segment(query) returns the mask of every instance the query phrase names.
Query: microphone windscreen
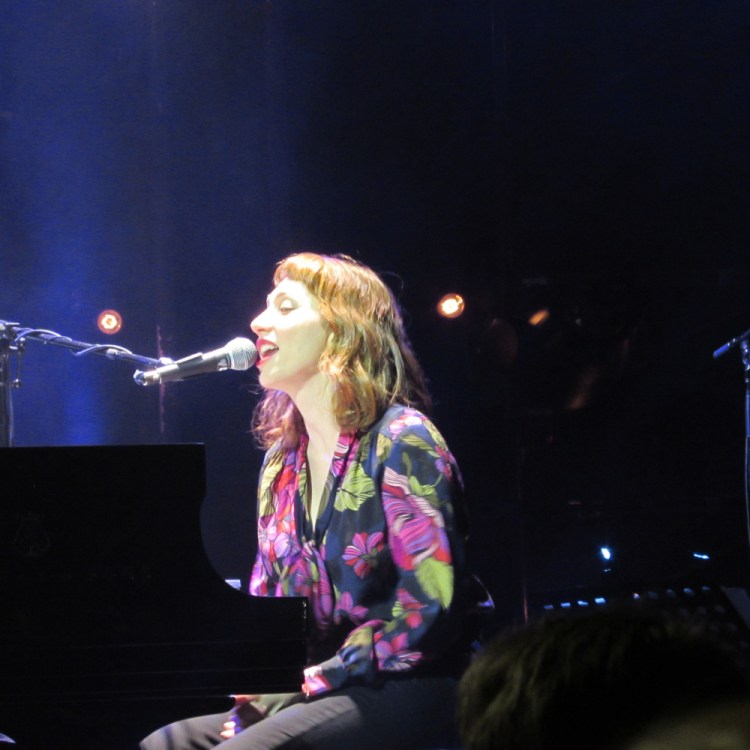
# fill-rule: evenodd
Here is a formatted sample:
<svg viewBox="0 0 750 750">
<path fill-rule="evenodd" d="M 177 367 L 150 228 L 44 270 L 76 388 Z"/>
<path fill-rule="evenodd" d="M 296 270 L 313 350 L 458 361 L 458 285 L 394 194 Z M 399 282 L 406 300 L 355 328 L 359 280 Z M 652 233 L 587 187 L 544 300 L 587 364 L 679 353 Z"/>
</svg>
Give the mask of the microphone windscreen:
<svg viewBox="0 0 750 750">
<path fill-rule="evenodd" d="M 224 347 L 229 360 L 229 368 L 235 370 L 246 370 L 253 366 L 257 359 L 257 350 L 253 342 L 246 338 L 239 337 L 232 340 Z"/>
</svg>

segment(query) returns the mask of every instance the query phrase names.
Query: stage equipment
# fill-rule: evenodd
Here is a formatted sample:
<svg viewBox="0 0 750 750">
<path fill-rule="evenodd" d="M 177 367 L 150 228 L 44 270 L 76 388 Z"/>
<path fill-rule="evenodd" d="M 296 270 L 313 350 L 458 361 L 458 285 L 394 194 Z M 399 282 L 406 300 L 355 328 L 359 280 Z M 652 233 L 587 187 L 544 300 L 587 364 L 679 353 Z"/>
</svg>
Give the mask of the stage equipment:
<svg viewBox="0 0 750 750">
<path fill-rule="evenodd" d="M 97 318 L 97 325 L 100 331 L 108 335 L 113 335 L 117 333 L 122 329 L 123 323 L 122 315 L 117 311 L 112 309 L 108 309 L 101 312 Z"/>
<path fill-rule="evenodd" d="M 712 583 L 685 580 L 669 585 L 641 586 L 636 588 L 613 591 L 582 589 L 554 592 L 545 597 L 537 596 L 531 606 L 532 618 L 544 616 L 562 616 L 611 607 L 631 606 L 654 610 L 673 619 L 702 627 L 707 634 L 732 650 L 744 672 L 750 677 L 750 599 L 746 590 L 736 586 L 725 586 Z"/>
<path fill-rule="evenodd" d="M 456 293 L 450 293 L 443 296 L 438 303 L 437 308 L 440 315 L 446 318 L 456 318 L 462 315 L 465 309 L 465 301 L 463 297 Z"/>
<path fill-rule="evenodd" d="M 746 526 L 748 546 L 748 562 L 750 562 L 750 329 L 732 339 L 713 352 L 713 358 L 717 359 L 732 349 L 739 348 L 741 353 L 741 360 L 743 365 L 745 385 L 745 442 L 744 465 L 744 481 L 745 503 Z"/>
<path fill-rule="evenodd" d="M 0 401 L 0 447 L 11 447 L 13 443 L 13 420 L 12 391 L 21 387 L 20 364 L 27 340 L 36 341 L 40 343 L 66 348 L 73 351 L 75 357 L 93 353 L 110 359 L 130 362 L 145 366 L 155 367 L 165 363 L 164 359 L 155 359 L 139 356 L 120 346 L 109 344 L 94 344 L 77 341 L 50 330 L 45 329 L 25 327 L 13 322 L 0 320 L 0 390 L 2 394 Z M 15 378 L 11 379 L 10 362 L 12 354 L 18 355 L 18 363 Z"/>
<path fill-rule="evenodd" d="M 223 347 L 205 354 L 200 352 L 173 362 L 167 363 L 147 372 L 137 371 L 134 375 L 134 380 L 139 385 L 145 386 L 170 382 L 180 381 L 200 375 L 224 371 L 228 369 L 243 371 L 248 369 L 256 362 L 258 355 L 255 345 L 246 338 L 239 337 L 230 341 Z"/>
<path fill-rule="evenodd" d="M 145 371 L 137 370 L 133 377 L 138 384 L 146 385 L 185 379 L 195 375 L 229 369 L 246 370 L 254 364 L 257 354 L 254 344 L 246 338 L 235 338 L 223 347 L 206 354 L 198 353 L 174 362 L 169 356 L 156 359 L 135 354 L 124 347 L 112 344 L 93 344 L 74 340 L 68 337 L 47 329 L 25 327 L 13 322 L 0 320 L 0 448 L 13 446 L 13 414 L 12 391 L 21 387 L 20 367 L 27 340 L 69 349 L 77 356 L 96 354 L 112 360 L 123 361 L 151 369 Z M 16 355 L 18 359 L 15 377 L 11 376 L 11 355 Z"/>
</svg>

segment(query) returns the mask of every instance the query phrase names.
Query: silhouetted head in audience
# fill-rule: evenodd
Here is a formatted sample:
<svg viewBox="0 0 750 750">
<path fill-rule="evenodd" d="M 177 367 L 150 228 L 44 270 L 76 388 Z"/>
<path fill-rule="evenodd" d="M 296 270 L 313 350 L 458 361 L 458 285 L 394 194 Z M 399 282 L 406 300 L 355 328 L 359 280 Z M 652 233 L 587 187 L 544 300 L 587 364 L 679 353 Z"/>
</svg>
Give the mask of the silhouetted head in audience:
<svg viewBox="0 0 750 750">
<path fill-rule="evenodd" d="M 750 750 L 750 699 L 746 698 L 720 704 L 687 716 L 672 717 L 651 726 L 632 743 L 627 746 L 627 750 Z"/>
<path fill-rule="evenodd" d="M 657 614 L 631 609 L 617 609 L 561 618 L 543 619 L 514 632 L 497 637 L 466 671 L 459 688 L 459 719 L 465 750 L 558 750 L 562 745 L 584 750 L 620 747 L 654 720 L 747 693 L 747 681 L 732 655 L 691 626 L 669 621 Z"/>
</svg>

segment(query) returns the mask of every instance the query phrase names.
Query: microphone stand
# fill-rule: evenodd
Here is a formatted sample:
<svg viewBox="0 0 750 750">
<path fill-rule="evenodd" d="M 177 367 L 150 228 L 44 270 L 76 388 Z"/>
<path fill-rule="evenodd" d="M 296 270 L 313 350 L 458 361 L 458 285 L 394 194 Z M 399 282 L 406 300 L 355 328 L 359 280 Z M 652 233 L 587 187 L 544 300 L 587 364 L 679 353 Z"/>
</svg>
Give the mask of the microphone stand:
<svg viewBox="0 0 750 750">
<path fill-rule="evenodd" d="M 120 346 L 108 344 L 94 344 L 78 341 L 49 330 L 23 327 L 16 323 L 0 320 L 0 447 L 11 447 L 13 442 L 13 416 L 12 391 L 21 388 L 20 371 L 20 359 L 24 353 L 26 340 L 36 341 L 43 344 L 66 348 L 73 351 L 75 357 L 92 354 L 103 356 L 109 359 L 129 362 L 148 367 L 156 367 L 162 365 L 165 361 L 137 355 Z M 11 380 L 10 363 L 12 353 L 19 356 L 18 367 L 15 378 Z"/>
<path fill-rule="evenodd" d="M 11 388 L 15 387 L 10 375 L 10 352 L 18 350 L 13 347 L 11 338 L 5 335 L 5 328 L 0 321 L 0 446 L 11 446 L 13 436 L 13 417 Z"/>
<path fill-rule="evenodd" d="M 745 390 L 745 444 L 744 467 L 744 483 L 746 522 L 748 541 L 750 546 L 750 329 L 732 339 L 713 352 L 714 360 L 732 349 L 739 347 L 744 370 Z"/>
</svg>

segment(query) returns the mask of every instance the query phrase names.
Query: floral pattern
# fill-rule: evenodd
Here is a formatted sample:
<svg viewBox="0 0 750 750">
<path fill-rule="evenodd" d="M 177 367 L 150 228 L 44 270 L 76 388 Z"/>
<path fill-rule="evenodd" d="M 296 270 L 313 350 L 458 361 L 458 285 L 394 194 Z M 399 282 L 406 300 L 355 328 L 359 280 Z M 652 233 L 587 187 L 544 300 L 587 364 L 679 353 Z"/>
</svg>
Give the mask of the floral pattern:
<svg viewBox="0 0 750 750">
<path fill-rule="evenodd" d="M 315 525 L 306 515 L 302 494 L 306 485 L 306 435 L 297 450 L 269 450 L 261 472 L 258 501 L 258 552 L 251 576 L 250 593 L 259 596 L 306 596 L 310 602 L 313 624 L 310 667 L 306 668 L 303 689 L 307 695 L 321 694 L 358 681 L 368 684 L 390 673 L 403 673 L 437 656 L 433 646 L 426 647 L 427 636 L 446 618 L 454 597 L 456 556 L 460 551 L 454 528 L 454 501 L 461 488 L 460 472 L 440 433 L 423 414 L 406 406 L 393 406 L 371 430 L 363 434 L 341 433 L 324 492 L 323 507 Z"/>
<path fill-rule="evenodd" d="M 358 532 L 353 535 L 352 543 L 346 547 L 343 554 L 343 558 L 347 563 L 353 567 L 355 573 L 359 578 L 363 578 L 371 572 L 378 554 L 382 549 L 384 545 L 383 540 L 385 535 L 379 531 L 369 535 L 365 532 Z"/>
</svg>

